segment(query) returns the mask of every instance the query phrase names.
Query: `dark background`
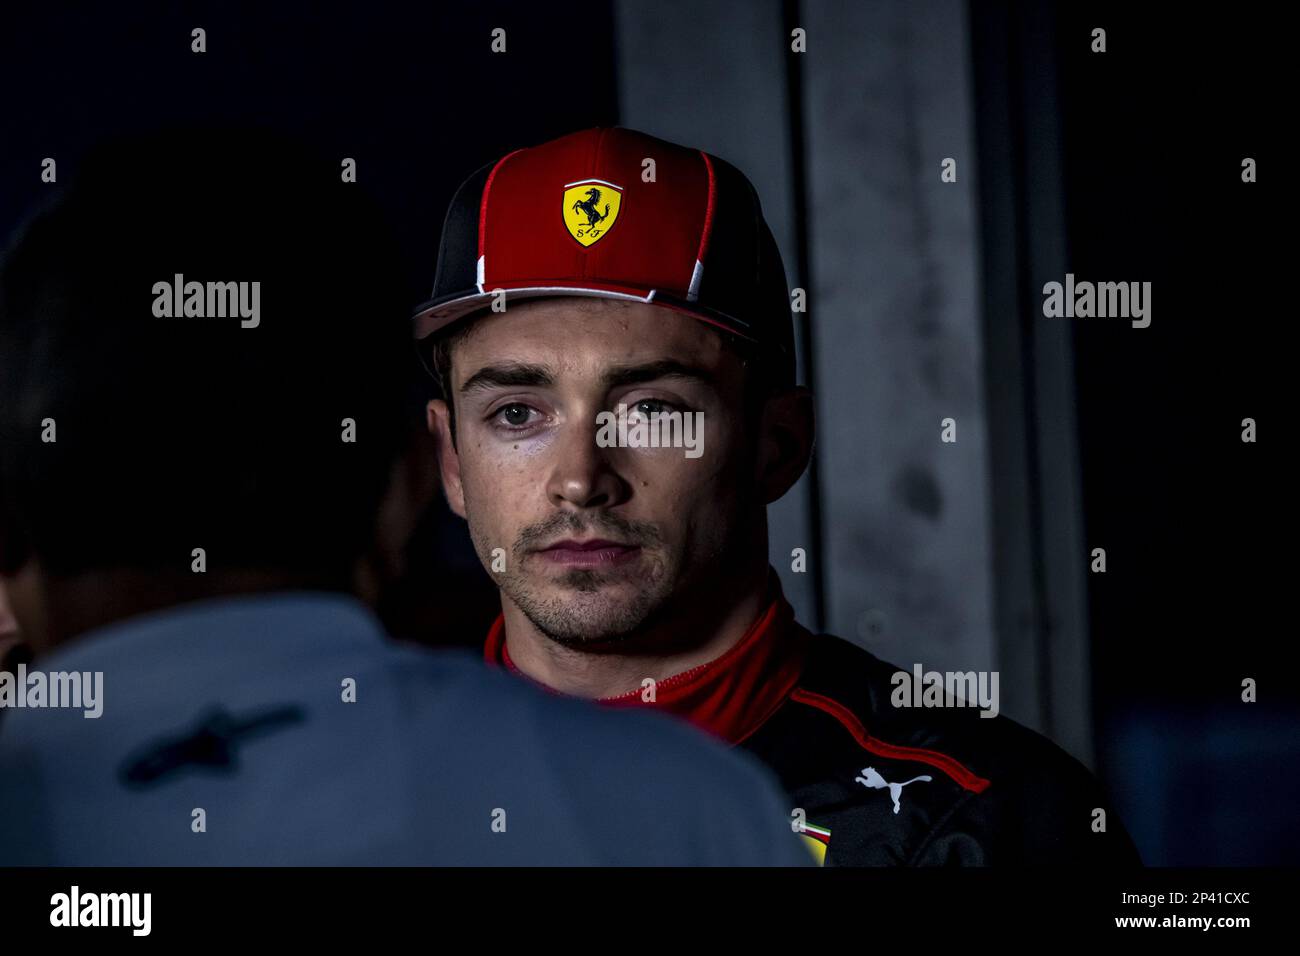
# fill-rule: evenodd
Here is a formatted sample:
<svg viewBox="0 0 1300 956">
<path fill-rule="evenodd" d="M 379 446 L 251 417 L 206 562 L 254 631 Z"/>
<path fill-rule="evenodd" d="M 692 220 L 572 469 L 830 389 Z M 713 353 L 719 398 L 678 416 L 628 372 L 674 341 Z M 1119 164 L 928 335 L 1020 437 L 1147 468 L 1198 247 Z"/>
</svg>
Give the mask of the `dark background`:
<svg viewBox="0 0 1300 956">
<path fill-rule="evenodd" d="M 969 252 L 979 271 L 980 309 L 970 313 L 984 348 L 988 482 L 996 631 L 1010 618 L 1007 586 L 1029 594 L 1026 628 L 1042 670 L 1059 651 L 1051 574 L 1057 515 L 1078 508 L 1086 546 L 1107 548 L 1108 573 L 1089 576 L 1083 559 L 1085 682 L 1093 760 L 1149 864 L 1294 864 L 1300 845 L 1300 712 L 1289 653 L 1294 632 L 1280 613 L 1291 525 L 1279 447 L 1285 436 L 1280 393 L 1290 371 L 1290 242 L 1279 225 L 1284 156 L 1278 148 L 1282 29 L 1257 11 L 1122 5 L 972 4 L 961 7 L 972 140 L 985 175 L 973 191 L 981 224 Z M 55 156 L 65 182 L 86 149 L 104 138 L 181 123 L 230 122 L 272 126 L 316 143 L 325 154 L 357 157 L 360 183 L 385 205 L 407 252 L 408 300 L 427 297 L 445 205 L 462 177 L 494 157 L 581 127 L 620 123 L 620 67 L 647 52 L 620 47 L 616 18 L 629 4 L 369 4 L 250 3 L 92 7 L 9 4 L 0 13 L 0 224 L 6 235 L 50 188 L 38 181 L 42 157 Z M 474 559 L 463 527 L 436 498 L 410 546 L 405 574 L 385 600 L 384 617 L 398 636 L 433 644 L 476 645 L 496 611 L 494 590 Z M 816 240 L 820 205 L 811 199 L 819 168 L 855 168 L 861 157 L 829 155 L 819 136 L 802 65 L 790 61 L 786 28 L 813 8 L 825 20 L 834 4 L 771 3 L 770 30 L 719 39 L 765 52 L 789 95 L 779 123 L 792 223 L 783 238 L 791 280 L 808 286 L 815 304 L 834 250 Z M 1073 322 L 1066 339 L 1074 426 L 1057 435 L 1039 395 L 1056 366 L 1042 364 L 1041 284 L 1069 269 L 1080 279 L 1153 281 L 1153 327 L 1135 331 L 1124 321 Z M 835 479 L 830 469 L 800 490 L 809 508 L 814 569 L 833 565 L 821 533 L 841 519 L 822 489 Z M 1062 441 L 1078 455 L 1078 494 L 1064 502 L 1054 492 L 1049 443 Z M 828 571 L 817 570 L 800 613 L 808 624 L 844 631 L 827 608 Z M 808 349 L 836 327 L 813 306 L 803 360 L 803 380 L 819 386 Z M 856 397 L 833 380 L 817 394 L 824 418 Z M 1042 679 L 1036 725 L 1053 736 L 1053 680 Z M 1007 528 L 1022 525 L 1027 559 L 1009 565 Z M 1089 31 L 1100 22 L 1109 30 L 1105 58 L 1089 52 Z M 1022 652 L 998 636 L 999 666 L 1013 669 Z M 491 54 L 489 32 L 507 25 L 509 56 Z M 1260 183 L 1240 183 L 1241 157 L 1258 159 Z M 1240 703 L 1242 678 L 1258 680 L 1259 703 Z M 192 27 L 208 30 L 208 53 L 190 53 Z M 1258 444 L 1239 441 L 1243 417 L 1257 419 Z M 862 37 L 863 57 L 893 37 Z M 720 129 L 741 121 L 735 113 L 709 116 Z"/>
<path fill-rule="evenodd" d="M 1124 557 L 1103 576 L 1090 576 L 1090 611 L 1099 734 L 1111 775 L 1150 781 L 1135 792 L 1128 813 L 1149 863 L 1294 863 L 1300 841 L 1295 810 L 1300 792 L 1296 699 L 1289 640 L 1281 609 L 1291 483 L 1273 441 L 1240 442 L 1242 418 L 1253 417 L 1261 430 L 1277 428 L 1283 384 L 1293 375 L 1281 290 L 1285 253 L 1276 180 L 1257 191 L 1240 183 L 1241 157 L 1277 157 L 1278 129 L 1270 100 L 1280 76 L 1273 26 L 1227 7 L 1207 22 L 1158 9 L 1118 17 L 1128 31 L 1101 72 L 1085 69 L 1086 47 L 1062 46 L 1066 224 L 1077 275 L 1149 275 L 1155 282 L 1153 325 L 1135 337 L 1101 324 L 1076 323 L 1074 340 L 1088 540 L 1109 541 Z M 1060 18 L 1067 35 L 1099 17 L 1085 5 L 1066 5 Z M 1250 711 L 1236 697 L 1245 676 L 1268 688 Z"/>
</svg>

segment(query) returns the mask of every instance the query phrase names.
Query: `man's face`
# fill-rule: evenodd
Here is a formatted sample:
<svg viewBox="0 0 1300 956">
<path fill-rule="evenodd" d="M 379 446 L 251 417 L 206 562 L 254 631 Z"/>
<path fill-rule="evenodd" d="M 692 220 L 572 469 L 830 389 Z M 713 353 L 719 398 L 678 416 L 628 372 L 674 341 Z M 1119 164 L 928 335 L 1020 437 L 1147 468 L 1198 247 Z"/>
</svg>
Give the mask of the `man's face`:
<svg viewBox="0 0 1300 956">
<path fill-rule="evenodd" d="M 646 304 L 573 297 L 527 301 L 478 319 L 453 351 L 451 390 L 455 397 L 456 451 L 449 449 L 445 405 L 431 403 L 430 425 L 441 430 L 444 484 L 452 509 L 466 518 L 477 554 L 504 592 L 543 633 L 564 644 L 583 645 L 620 639 L 663 611 L 708 593 L 708 583 L 759 550 L 766 565 L 761 519 L 764 503 L 756 492 L 755 449 L 742 409 L 745 367 L 714 330 L 695 318 Z M 658 412 L 702 413 L 702 455 L 688 458 L 683 447 L 600 447 L 597 413 L 615 412 L 621 403 L 634 420 Z"/>
</svg>

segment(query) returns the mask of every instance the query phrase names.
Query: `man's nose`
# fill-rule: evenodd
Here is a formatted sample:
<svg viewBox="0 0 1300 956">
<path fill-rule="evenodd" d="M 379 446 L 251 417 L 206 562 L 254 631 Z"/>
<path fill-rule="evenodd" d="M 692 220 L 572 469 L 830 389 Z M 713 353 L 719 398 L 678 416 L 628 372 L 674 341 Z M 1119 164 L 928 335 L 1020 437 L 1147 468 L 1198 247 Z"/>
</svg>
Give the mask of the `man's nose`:
<svg viewBox="0 0 1300 956">
<path fill-rule="evenodd" d="M 557 442 L 552 469 L 547 488 L 548 496 L 554 505 L 566 504 L 578 508 L 611 507 L 626 501 L 631 486 L 618 474 L 614 461 L 618 448 L 601 448 L 597 442 L 597 426 L 594 413 L 566 423 Z"/>
</svg>

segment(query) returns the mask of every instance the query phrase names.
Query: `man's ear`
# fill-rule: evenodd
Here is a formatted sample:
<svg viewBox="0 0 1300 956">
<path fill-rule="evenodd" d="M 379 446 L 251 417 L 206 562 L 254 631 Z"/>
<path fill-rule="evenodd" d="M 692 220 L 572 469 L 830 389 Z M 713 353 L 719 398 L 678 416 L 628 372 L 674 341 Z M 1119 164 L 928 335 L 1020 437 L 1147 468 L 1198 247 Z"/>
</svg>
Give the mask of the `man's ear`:
<svg viewBox="0 0 1300 956">
<path fill-rule="evenodd" d="M 6 508 L 0 506 L 0 575 L 9 576 L 15 575 L 26 564 L 30 557 L 30 551 L 25 533 Z"/>
<path fill-rule="evenodd" d="M 10 608 L 5 589 L 4 577 L 0 577 L 0 649 L 4 648 L 7 642 L 17 642 L 18 628 L 17 620 Z"/>
<path fill-rule="evenodd" d="M 801 476 L 810 462 L 815 439 L 815 411 L 812 392 L 804 386 L 796 386 L 771 396 L 765 402 L 760 424 L 757 480 L 764 504 L 769 504 L 781 498 Z"/>
<path fill-rule="evenodd" d="M 10 609 L 5 593 L 4 579 L 0 577 L 0 671 L 16 672 L 18 663 L 31 663 L 30 648 L 22 641 L 17 620 Z"/>
<path fill-rule="evenodd" d="M 436 448 L 412 435 L 392 465 L 388 482 L 379 508 L 370 550 L 361 560 L 364 566 L 358 569 L 357 592 L 374 601 L 383 585 L 400 577 L 404 571 L 406 548 L 420 521 L 437 494 L 438 485 Z"/>
<path fill-rule="evenodd" d="M 450 409 L 444 400 L 434 399 L 429 402 L 426 408 L 426 419 L 429 430 L 434 439 L 443 489 L 450 509 L 461 518 L 466 518 L 466 513 L 458 453 L 452 438 Z"/>
</svg>

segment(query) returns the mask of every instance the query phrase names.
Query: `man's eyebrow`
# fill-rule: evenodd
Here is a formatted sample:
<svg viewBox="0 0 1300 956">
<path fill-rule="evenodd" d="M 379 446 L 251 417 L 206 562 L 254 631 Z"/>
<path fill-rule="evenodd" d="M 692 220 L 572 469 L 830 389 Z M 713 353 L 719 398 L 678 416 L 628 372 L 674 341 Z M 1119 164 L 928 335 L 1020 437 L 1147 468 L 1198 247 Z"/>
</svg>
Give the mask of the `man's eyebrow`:
<svg viewBox="0 0 1300 956">
<path fill-rule="evenodd" d="M 671 359 L 664 359 L 641 364 L 616 366 L 606 371 L 602 378 L 606 388 L 642 383 L 663 378 L 683 378 L 695 380 L 707 385 L 717 384 L 717 375 L 706 369 Z"/>
<path fill-rule="evenodd" d="M 547 386 L 554 384 L 554 376 L 549 366 L 520 363 L 507 363 L 483 367 L 469 377 L 459 390 L 462 395 L 474 390 L 487 389 L 496 387 Z"/>
</svg>

